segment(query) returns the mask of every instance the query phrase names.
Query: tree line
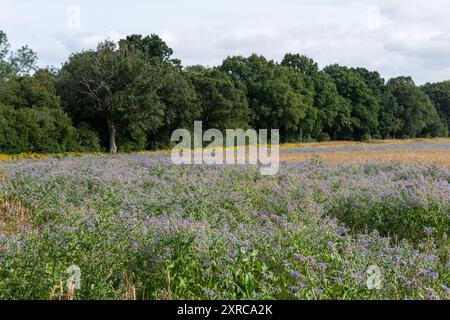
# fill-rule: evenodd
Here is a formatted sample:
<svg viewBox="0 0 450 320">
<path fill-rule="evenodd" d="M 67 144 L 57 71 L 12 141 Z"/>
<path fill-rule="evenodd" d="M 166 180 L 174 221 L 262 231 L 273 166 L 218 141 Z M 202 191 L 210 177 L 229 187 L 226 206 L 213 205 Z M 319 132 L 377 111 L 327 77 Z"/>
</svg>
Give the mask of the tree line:
<svg viewBox="0 0 450 320">
<path fill-rule="evenodd" d="M 450 125 L 450 80 L 417 86 L 411 77 L 397 77 L 385 81 L 378 72 L 360 68 L 351 68 L 335 64 L 321 69 L 314 60 L 303 55 L 287 53 L 280 63 L 255 54 L 248 57 L 236 56 L 227 58 L 217 67 L 192 66 L 184 67 L 179 60 L 173 58 L 173 50 L 157 35 L 130 35 L 116 43 L 106 40 L 98 45 L 96 49 L 75 53 L 59 68 L 36 69 L 36 53 L 26 46 L 14 52 L 10 48 L 6 35 L 0 31 L 0 153 L 38 152 L 48 153 L 72 151 L 95 151 L 124 152 L 148 149 L 168 148 L 174 144 L 170 140 L 172 131 L 179 128 L 193 129 L 194 120 L 202 120 L 204 128 L 233 129 L 238 128 L 279 129 L 282 142 L 298 142 L 340 140 L 359 140 L 447 136 Z"/>
</svg>

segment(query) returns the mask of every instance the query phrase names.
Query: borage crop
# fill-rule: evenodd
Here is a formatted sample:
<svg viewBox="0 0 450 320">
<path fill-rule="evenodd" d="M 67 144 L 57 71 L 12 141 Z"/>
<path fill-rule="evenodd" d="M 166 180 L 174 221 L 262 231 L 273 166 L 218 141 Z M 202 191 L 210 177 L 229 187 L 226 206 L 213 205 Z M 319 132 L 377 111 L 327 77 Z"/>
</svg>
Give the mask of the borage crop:
<svg viewBox="0 0 450 320">
<path fill-rule="evenodd" d="M 119 155 L 57 159 L 19 160 L 3 163 L 5 173 L 0 181 L 0 201 L 3 205 L 12 199 L 27 212 L 27 223 L 13 230 L 0 229 L 0 298 L 150 299 L 374 299 L 449 298 L 449 225 L 450 173 L 447 168 L 378 163 L 337 165 L 314 161 L 282 164 L 278 175 L 271 177 L 261 176 L 257 168 L 250 166 L 178 166 L 171 163 L 166 155 Z M 74 265 L 82 271 L 80 287 L 71 295 L 66 289 L 67 268 Z M 376 265 L 380 271 L 380 289 L 369 289 L 367 269 Z M 13 214 L 5 208 L 0 217 L 4 217 Z"/>
</svg>

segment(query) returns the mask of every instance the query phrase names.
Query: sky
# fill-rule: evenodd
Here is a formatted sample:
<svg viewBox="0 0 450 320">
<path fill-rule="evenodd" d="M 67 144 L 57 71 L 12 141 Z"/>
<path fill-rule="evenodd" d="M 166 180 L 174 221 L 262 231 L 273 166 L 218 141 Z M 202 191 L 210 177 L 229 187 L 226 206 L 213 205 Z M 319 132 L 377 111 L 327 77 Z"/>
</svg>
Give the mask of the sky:
<svg viewBox="0 0 450 320">
<path fill-rule="evenodd" d="M 257 53 L 279 62 L 287 52 L 305 54 L 318 62 L 321 67 L 335 63 L 355 67 L 363 67 L 380 72 L 386 79 L 402 75 L 410 75 L 419 84 L 450 79 L 450 0 L 319 0 L 311 1 L 295 0 L 135 0 L 0 0 L 0 29 L 6 33 L 13 49 L 26 44 L 37 52 L 40 66 L 60 66 L 74 52 L 95 48 L 97 43 L 107 38 L 117 40 L 129 34 L 158 34 L 174 49 L 174 57 L 182 60 L 183 65 L 199 64 L 212 66 L 220 64 L 226 56 Z"/>
</svg>

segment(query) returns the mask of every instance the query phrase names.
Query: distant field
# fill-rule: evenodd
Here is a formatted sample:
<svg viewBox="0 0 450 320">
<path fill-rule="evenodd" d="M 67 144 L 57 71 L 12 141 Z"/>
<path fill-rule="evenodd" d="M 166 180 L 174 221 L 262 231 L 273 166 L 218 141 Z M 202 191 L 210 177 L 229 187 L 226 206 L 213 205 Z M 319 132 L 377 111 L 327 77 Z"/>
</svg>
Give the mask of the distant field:
<svg viewBox="0 0 450 320">
<path fill-rule="evenodd" d="M 425 149 L 423 150 L 375 150 L 353 151 L 310 152 L 308 153 L 282 153 L 280 157 L 281 161 L 305 161 L 317 158 L 329 163 L 355 163 L 378 162 L 386 163 L 391 162 L 399 162 L 407 164 L 432 164 L 444 167 L 450 167 L 450 149 L 443 150 L 429 149 Z"/>
<path fill-rule="evenodd" d="M 381 162 L 385 163 L 392 162 L 397 162 L 415 164 L 432 164 L 445 167 L 450 167 L 450 139 L 415 139 L 411 140 L 397 140 L 375 141 L 362 143 L 354 142 L 331 142 L 282 146 L 281 157 L 281 161 L 306 161 L 315 158 L 319 158 L 323 161 L 331 163 L 352 163 Z"/>
<path fill-rule="evenodd" d="M 338 141 L 322 142 L 300 143 L 289 143 L 280 145 L 281 160 L 292 161 L 302 161 L 310 159 L 320 153 L 321 158 L 327 161 L 334 162 L 348 161 L 355 162 L 361 161 L 366 162 L 371 160 L 389 162 L 394 161 L 420 163 L 434 163 L 440 165 L 448 166 L 449 161 L 448 153 L 450 149 L 450 138 L 435 138 L 433 139 L 380 140 L 374 140 L 365 142 L 353 141 Z M 58 158 L 108 155 L 108 153 L 97 153 L 93 154 L 76 152 L 66 152 L 68 153 L 54 154 L 24 153 L 12 155 L 0 153 L 0 161 L 5 160 Z M 160 150 L 158 151 L 141 151 L 136 153 L 141 155 L 150 154 L 168 154 L 172 150 Z M 393 152 L 365 152 L 368 151 L 379 151 L 372 148 L 390 151 Z M 355 153 L 344 153 L 344 151 L 355 151 Z M 330 152 L 338 152 L 336 155 L 328 153 Z M 428 158 L 428 154 L 434 155 Z M 406 149 L 408 152 L 401 152 Z"/>
<path fill-rule="evenodd" d="M 301 143 L 297 143 L 283 144 L 282 147 L 285 148 L 296 148 L 319 147 L 329 147 L 352 146 L 366 146 L 389 145 L 406 145 L 426 143 L 427 144 L 433 144 L 450 143 L 450 138 L 434 138 L 430 139 L 422 138 L 415 139 L 400 139 L 378 140 L 372 140 L 363 142 L 359 141 L 335 141 L 321 142 Z"/>
</svg>

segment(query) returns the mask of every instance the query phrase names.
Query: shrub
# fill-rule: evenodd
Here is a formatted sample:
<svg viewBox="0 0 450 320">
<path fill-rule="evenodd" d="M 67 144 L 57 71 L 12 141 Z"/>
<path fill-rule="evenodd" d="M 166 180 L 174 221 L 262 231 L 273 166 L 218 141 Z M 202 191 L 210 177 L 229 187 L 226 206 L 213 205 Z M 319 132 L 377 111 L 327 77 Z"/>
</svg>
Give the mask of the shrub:
<svg viewBox="0 0 450 320">
<path fill-rule="evenodd" d="M 366 133 L 361 136 L 361 141 L 370 141 L 372 138 L 370 134 L 368 133 Z"/>
<path fill-rule="evenodd" d="M 83 123 L 78 126 L 77 130 L 81 147 L 81 150 L 85 152 L 98 152 L 102 151 L 102 148 L 100 143 L 100 139 L 97 133 L 92 129 L 90 125 L 86 123 Z"/>
<path fill-rule="evenodd" d="M 324 132 L 321 132 L 318 136 L 317 141 L 321 142 L 330 141 L 331 139 L 328 133 Z"/>
<path fill-rule="evenodd" d="M 55 153 L 69 151 L 76 151 L 80 149 L 79 137 L 76 130 L 72 125 L 70 118 L 60 110 L 56 109 L 44 109 L 24 108 L 15 110 L 10 107 L 0 105 L 0 114 L 3 122 L 0 128 L 0 152 L 5 153 L 19 153 L 28 152 Z"/>
</svg>

